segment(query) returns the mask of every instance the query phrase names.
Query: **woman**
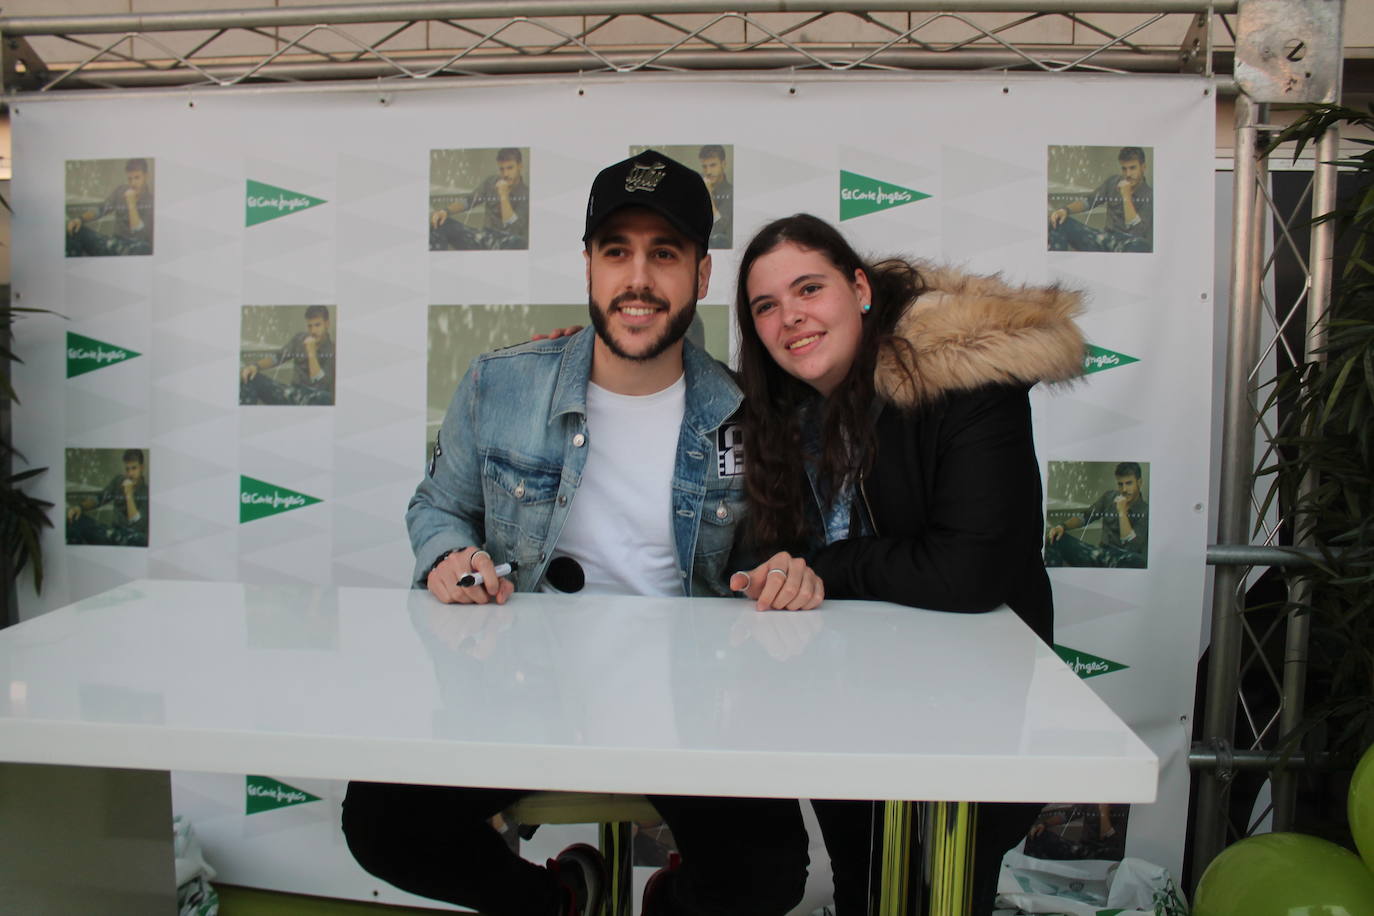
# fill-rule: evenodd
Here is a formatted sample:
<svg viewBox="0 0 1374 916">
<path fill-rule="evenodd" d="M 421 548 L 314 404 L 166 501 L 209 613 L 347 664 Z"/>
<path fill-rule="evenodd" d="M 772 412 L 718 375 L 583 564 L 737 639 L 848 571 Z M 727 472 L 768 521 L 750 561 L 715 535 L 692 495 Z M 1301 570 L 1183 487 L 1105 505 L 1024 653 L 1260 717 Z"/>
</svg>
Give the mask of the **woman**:
<svg viewBox="0 0 1374 916">
<path fill-rule="evenodd" d="M 1039 381 L 1062 381 L 1080 374 L 1085 343 L 1072 318 L 1080 308 L 1079 295 L 1058 289 L 1013 287 L 996 278 L 969 276 L 895 259 L 866 264 L 834 228 L 814 216 L 800 214 L 772 222 L 757 234 L 742 255 L 735 309 L 741 333 L 740 382 L 745 394 L 746 492 L 756 542 L 806 552 L 829 597 L 883 600 L 943 611 L 984 612 L 1006 603 L 1047 643 L 1052 639 L 1052 596 L 1041 558 L 1041 483 L 1033 445 L 1028 388 Z M 873 805 L 866 802 L 818 802 L 815 806 L 832 860 L 838 916 L 866 913 L 872 882 L 869 855 L 874 833 Z M 1000 855 L 1032 824 L 1039 805 L 980 806 L 973 913 L 991 912 Z"/>
</svg>

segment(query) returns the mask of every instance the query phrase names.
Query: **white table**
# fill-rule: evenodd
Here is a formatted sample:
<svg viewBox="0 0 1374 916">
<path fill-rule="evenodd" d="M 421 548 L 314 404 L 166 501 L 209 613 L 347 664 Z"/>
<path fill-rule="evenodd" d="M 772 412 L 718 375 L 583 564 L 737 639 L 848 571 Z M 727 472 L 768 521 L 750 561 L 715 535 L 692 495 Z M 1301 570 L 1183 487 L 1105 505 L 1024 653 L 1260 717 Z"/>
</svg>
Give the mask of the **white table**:
<svg viewBox="0 0 1374 916">
<path fill-rule="evenodd" d="M 827 602 L 822 612 L 759 615 L 741 600 L 518 595 L 503 609 L 442 606 L 420 591 L 139 581 L 0 632 L 0 761 L 147 771 L 182 770 L 580 791 L 948 801 L 1089 800 L 1127 804 L 1154 800 L 1158 763 L 1146 746 L 1008 610 L 980 615 L 940 614 L 873 602 Z"/>
</svg>

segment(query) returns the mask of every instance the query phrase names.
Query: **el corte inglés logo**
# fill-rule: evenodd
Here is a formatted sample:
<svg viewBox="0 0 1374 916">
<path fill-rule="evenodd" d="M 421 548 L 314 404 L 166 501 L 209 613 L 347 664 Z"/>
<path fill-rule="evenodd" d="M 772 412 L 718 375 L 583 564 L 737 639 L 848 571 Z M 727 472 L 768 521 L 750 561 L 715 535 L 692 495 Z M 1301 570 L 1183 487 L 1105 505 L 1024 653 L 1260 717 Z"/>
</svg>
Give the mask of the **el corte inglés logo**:
<svg viewBox="0 0 1374 916">
<path fill-rule="evenodd" d="M 840 170 L 840 221 L 846 220 L 893 208 L 931 197 L 932 195 L 887 182 L 883 182 L 859 174 Z"/>
<path fill-rule="evenodd" d="M 246 778 L 245 815 L 251 815 L 267 811 L 321 800 L 319 797 L 266 776 L 247 775 Z"/>
<path fill-rule="evenodd" d="M 1087 343 L 1083 366 L 1083 374 L 1086 375 L 1115 368 L 1139 361 L 1140 359 Z"/>
<path fill-rule="evenodd" d="M 322 204 L 327 201 L 312 196 L 248 179 L 246 195 L 246 226 L 252 226 Z"/>
<path fill-rule="evenodd" d="M 1079 675 L 1082 680 L 1126 669 L 1127 665 L 1064 646 L 1055 643 L 1053 649 L 1075 674 Z"/>
<path fill-rule="evenodd" d="M 77 334 L 68 331 L 67 338 L 67 378 L 71 378 L 140 356 L 138 352 Z"/>
<path fill-rule="evenodd" d="M 246 476 L 241 475 L 240 502 L 240 522 L 242 523 L 278 514 L 321 502 L 320 499 Z"/>
</svg>

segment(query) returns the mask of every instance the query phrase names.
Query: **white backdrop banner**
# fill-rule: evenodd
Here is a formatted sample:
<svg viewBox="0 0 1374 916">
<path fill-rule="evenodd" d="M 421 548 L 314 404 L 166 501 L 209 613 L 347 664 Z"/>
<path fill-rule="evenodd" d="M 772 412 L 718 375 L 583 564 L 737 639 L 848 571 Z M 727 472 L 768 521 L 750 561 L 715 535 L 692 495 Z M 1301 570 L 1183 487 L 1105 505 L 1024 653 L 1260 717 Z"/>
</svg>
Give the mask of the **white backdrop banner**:
<svg viewBox="0 0 1374 916">
<path fill-rule="evenodd" d="M 1027 852 L 1058 858 L 1142 857 L 1179 873 L 1186 825 L 1189 735 L 1204 584 L 1210 397 L 1214 103 L 1210 82 L 1189 76 L 840 75 L 819 76 L 661 77 L 496 80 L 441 87 L 72 95 L 14 103 L 14 290 L 17 304 L 56 310 L 70 320 L 33 319 L 21 327 L 16 443 L 33 464 L 50 468 L 33 489 L 59 506 L 45 545 L 49 580 L 41 597 L 21 585 L 27 617 L 143 576 L 299 584 L 305 601 L 317 585 L 406 586 L 412 565 L 401 513 L 422 472 L 426 445 L 468 358 L 586 314 L 580 238 L 586 194 L 596 171 L 647 144 L 702 171 L 716 199 L 715 269 L 701 332 L 710 351 L 729 359 L 729 301 L 738 252 L 766 220 L 804 210 L 836 222 L 861 252 L 918 256 L 1030 283 L 1056 282 L 1087 293 L 1085 381 L 1065 392 L 1032 396 L 1045 490 L 1060 653 L 1162 758 L 1160 801 L 1128 811 L 1070 798 L 1046 813 Z M 191 816 L 222 879 L 233 883 L 406 902 L 353 866 L 337 830 L 341 786 L 255 776 L 177 778 L 177 809 Z M 295 644 L 264 651 L 324 651 L 337 636 L 326 607 Z"/>
</svg>

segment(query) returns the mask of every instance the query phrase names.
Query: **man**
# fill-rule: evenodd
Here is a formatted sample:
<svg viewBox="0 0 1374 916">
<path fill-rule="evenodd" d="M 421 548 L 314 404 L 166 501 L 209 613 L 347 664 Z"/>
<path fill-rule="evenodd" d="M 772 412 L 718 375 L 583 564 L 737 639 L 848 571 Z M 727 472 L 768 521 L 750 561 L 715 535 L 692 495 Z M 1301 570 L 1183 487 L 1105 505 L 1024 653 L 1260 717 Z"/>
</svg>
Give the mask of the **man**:
<svg viewBox="0 0 1374 916">
<path fill-rule="evenodd" d="M 329 311 L 325 305 L 312 305 L 305 309 L 305 329 L 297 333 L 278 351 L 248 363 L 241 370 L 240 405 L 332 406 L 334 402 L 335 350 L 330 333 Z M 289 362 L 293 365 L 292 381 L 288 384 L 278 382 L 264 374 L 267 370 Z"/>
<path fill-rule="evenodd" d="M 445 208 L 434 211 L 431 215 L 430 250 L 528 249 L 529 189 L 524 179 L 522 152 L 516 148 L 502 148 L 497 153 L 497 174 L 489 176 L 472 193 L 461 196 Z M 453 217 L 479 207 L 484 209 L 483 227 L 475 230 Z"/>
<path fill-rule="evenodd" d="M 702 176 L 711 195 L 713 222 L 708 244 L 711 249 L 730 249 L 733 244 L 733 188 L 726 171 L 724 146 L 709 143 L 700 148 L 699 155 Z"/>
<path fill-rule="evenodd" d="M 95 497 L 87 497 L 67 509 L 67 544 L 147 547 L 148 543 L 148 506 L 149 496 L 143 452 L 139 449 L 127 449 L 122 456 L 125 472 L 114 476 L 106 487 Z M 113 525 L 104 525 L 93 519 L 89 513 L 107 504 L 113 506 L 115 520 Z"/>
<path fill-rule="evenodd" d="M 130 158 L 125 165 L 125 182 L 114 189 L 98 209 L 88 210 L 66 223 L 66 256 L 151 255 L 153 250 L 153 194 L 149 181 L 147 160 L 141 158 Z M 108 235 L 97 231 L 91 224 L 113 213 L 113 235 Z"/>
<path fill-rule="evenodd" d="M 1141 468 L 1138 462 L 1126 461 L 1115 465 L 1116 489 L 1105 491 L 1082 516 L 1071 517 L 1062 524 L 1051 527 L 1046 533 L 1045 566 L 1146 568 L 1148 557 L 1148 506 L 1141 489 Z M 1100 519 L 1102 536 L 1099 546 L 1088 545 L 1078 538 L 1065 537 L 1066 532 L 1085 527 Z"/>
<path fill-rule="evenodd" d="M 477 357 L 460 384 L 437 437 L 430 468 L 411 501 L 406 518 L 416 558 L 413 580 L 444 602 L 502 604 L 515 592 L 554 588 L 543 579 L 556 556 L 580 564 L 588 592 L 655 595 L 727 595 L 733 587 L 765 607 L 805 609 L 821 602 L 820 583 L 802 561 L 779 552 L 765 564 L 730 577 L 733 536 L 742 501 L 742 475 L 721 473 L 721 433 L 741 405 L 741 394 L 726 370 L 683 338 L 710 277 L 711 200 L 699 175 L 652 149 L 601 171 L 593 184 L 587 209 L 584 256 L 592 328 L 561 339 L 535 341 Z M 516 857 L 486 821 L 527 793 L 520 791 L 351 784 L 344 807 L 343 828 L 354 856 L 369 872 L 413 892 L 475 908 L 488 916 L 592 914 L 601 906 L 600 856 L 586 846 L 571 847 L 546 870 Z M 804 890 L 808 843 L 795 801 L 653 797 L 683 853 L 681 868 L 656 874 L 645 894 L 646 915 L 781 916 L 799 901 Z M 472 571 L 482 574 L 482 584 L 463 588 L 458 579 Z M 498 575 L 496 562 L 519 564 L 507 577 Z"/>
<path fill-rule="evenodd" d="M 1108 175 L 1089 197 L 1073 200 L 1049 214 L 1049 249 L 1057 251 L 1152 252 L 1152 190 L 1146 178 L 1145 152 L 1141 147 L 1125 147 L 1118 152 L 1119 174 Z M 1070 216 L 1091 211 L 1101 206 L 1106 206 L 1107 224 L 1102 230 L 1091 228 Z"/>
</svg>

